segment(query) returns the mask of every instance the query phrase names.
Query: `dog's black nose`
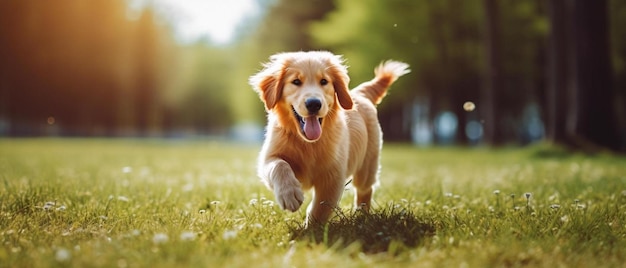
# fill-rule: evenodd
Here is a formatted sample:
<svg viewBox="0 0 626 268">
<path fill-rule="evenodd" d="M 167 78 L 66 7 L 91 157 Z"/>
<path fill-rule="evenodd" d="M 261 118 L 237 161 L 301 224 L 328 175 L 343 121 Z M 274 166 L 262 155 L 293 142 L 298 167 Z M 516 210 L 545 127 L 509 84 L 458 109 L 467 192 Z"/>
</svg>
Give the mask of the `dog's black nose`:
<svg viewBox="0 0 626 268">
<path fill-rule="evenodd" d="M 307 109 L 310 114 L 314 114 L 318 112 L 321 108 L 322 105 L 320 100 L 316 98 L 310 98 L 305 101 L 305 105 Z"/>
</svg>

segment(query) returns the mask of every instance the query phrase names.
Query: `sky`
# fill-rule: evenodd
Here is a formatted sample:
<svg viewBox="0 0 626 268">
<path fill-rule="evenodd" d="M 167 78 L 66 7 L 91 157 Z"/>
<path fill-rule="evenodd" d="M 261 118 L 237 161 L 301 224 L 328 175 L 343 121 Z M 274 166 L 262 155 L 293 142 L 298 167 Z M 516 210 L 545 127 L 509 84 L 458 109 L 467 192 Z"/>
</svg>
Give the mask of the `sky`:
<svg viewBox="0 0 626 268">
<path fill-rule="evenodd" d="M 235 36 L 235 31 L 240 22 L 245 18 L 256 14 L 259 8 L 255 0 L 130 0 L 129 5 L 133 8 L 140 8 L 151 2 L 155 5 L 156 10 L 167 18 L 172 23 L 178 39 L 182 42 L 186 43 L 193 42 L 199 39 L 209 37 L 209 39 L 218 44 L 225 44 L 231 41 Z"/>
</svg>

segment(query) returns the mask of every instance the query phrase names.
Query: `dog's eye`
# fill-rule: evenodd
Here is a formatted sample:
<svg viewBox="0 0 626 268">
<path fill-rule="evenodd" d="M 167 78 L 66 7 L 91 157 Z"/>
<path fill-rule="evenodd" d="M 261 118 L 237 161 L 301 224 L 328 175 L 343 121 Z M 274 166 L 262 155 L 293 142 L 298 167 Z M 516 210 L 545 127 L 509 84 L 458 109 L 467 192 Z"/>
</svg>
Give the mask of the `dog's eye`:
<svg viewBox="0 0 626 268">
<path fill-rule="evenodd" d="M 328 84 L 328 81 L 325 79 L 321 79 L 320 82 L 321 85 L 323 86 Z"/>
<path fill-rule="evenodd" d="M 301 85 L 302 83 L 300 79 L 296 79 L 292 81 L 292 85 L 293 84 L 297 86 Z"/>
</svg>

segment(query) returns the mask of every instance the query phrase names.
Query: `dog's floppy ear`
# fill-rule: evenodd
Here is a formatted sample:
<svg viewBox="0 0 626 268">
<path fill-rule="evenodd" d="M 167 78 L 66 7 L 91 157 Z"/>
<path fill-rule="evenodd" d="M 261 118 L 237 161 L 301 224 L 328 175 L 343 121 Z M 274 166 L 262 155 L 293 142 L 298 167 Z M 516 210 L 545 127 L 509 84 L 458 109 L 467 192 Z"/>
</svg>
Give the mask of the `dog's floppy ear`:
<svg viewBox="0 0 626 268">
<path fill-rule="evenodd" d="M 264 103 L 267 111 L 273 109 L 281 97 L 284 84 L 283 81 L 283 77 L 285 73 L 285 64 L 284 59 L 279 54 L 270 57 L 270 62 L 266 63 L 261 71 L 250 77 L 249 82 L 253 89 L 258 92 L 261 99 Z"/>
<path fill-rule="evenodd" d="M 343 109 L 348 110 L 352 109 L 353 101 L 350 95 L 348 86 L 350 79 L 348 75 L 347 68 L 343 63 L 343 59 L 339 56 L 334 56 L 330 63 L 332 65 L 329 69 L 331 76 L 332 76 L 333 86 L 335 90 L 337 98 L 340 104 Z"/>
</svg>

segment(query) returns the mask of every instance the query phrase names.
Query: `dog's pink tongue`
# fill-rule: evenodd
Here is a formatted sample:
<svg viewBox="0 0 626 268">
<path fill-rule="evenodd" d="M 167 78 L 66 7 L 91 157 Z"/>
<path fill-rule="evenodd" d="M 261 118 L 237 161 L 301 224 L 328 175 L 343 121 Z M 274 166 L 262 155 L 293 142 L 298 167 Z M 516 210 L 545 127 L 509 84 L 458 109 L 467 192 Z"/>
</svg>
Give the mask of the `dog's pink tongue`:
<svg viewBox="0 0 626 268">
<path fill-rule="evenodd" d="M 304 128 L 304 132 L 306 136 L 309 140 L 317 140 L 321 135 L 321 126 L 319 121 L 317 117 L 315 116 L 310 116 L 305 119 Z"/>
</svg>

